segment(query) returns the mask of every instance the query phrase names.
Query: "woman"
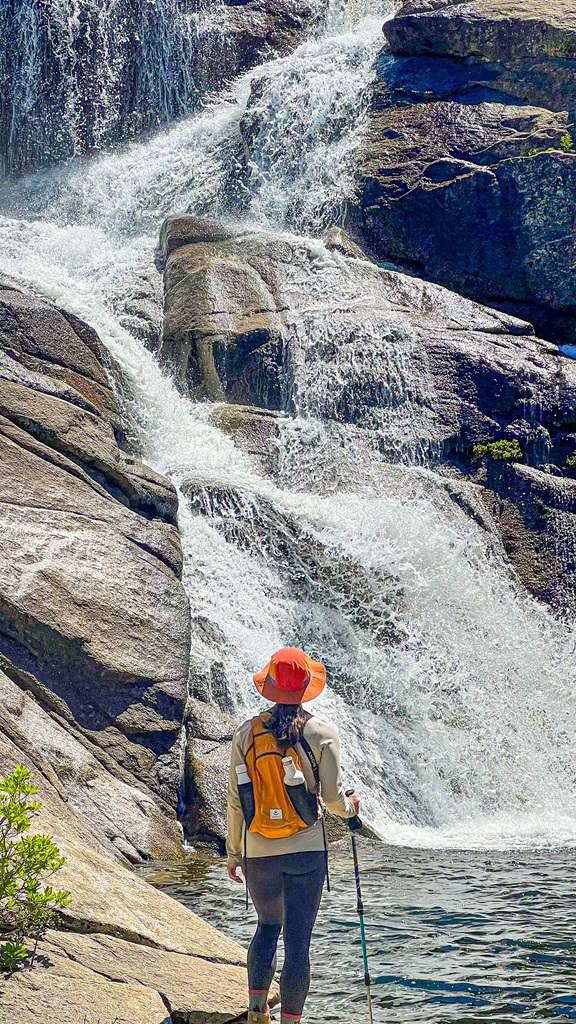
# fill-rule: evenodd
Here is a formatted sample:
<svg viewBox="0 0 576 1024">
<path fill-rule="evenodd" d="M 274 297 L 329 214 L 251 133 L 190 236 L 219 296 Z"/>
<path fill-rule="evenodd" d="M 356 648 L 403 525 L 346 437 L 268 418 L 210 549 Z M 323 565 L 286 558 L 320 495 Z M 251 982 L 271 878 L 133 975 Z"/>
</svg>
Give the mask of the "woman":
<svg viewBox="0 0 576 1024">
<path fill-rule="evenodd" d="M 311 715 L 302 705 L 322 693 L 326 682 L 326 669 L 300 649 L 287 647 L 276 652 L 267 666 L 253 677 L 258 693 L 274 703 L 273 709 L 240 725 L 233 738 L 228 795 L 227 873 L 232 880 L 242 884 L 241 866 L 258 916 L 258 926 L 248 952 L 249 1024 L 269 1024 L 268 993 L 276 968 L 276 946 L 283 927 L 285 955 L 280 984 L 281 1002 L 281 1024 L 300 1022 L 310 982 L 309 946 L 326 875 L 327 853 L 321 805 L 306 793 L 318 792 L 329 811 L 346 819 L 358 813 L 359 802 L 356 796 L 346 797 L 341 779 L 339 738 L 336 727 Z M 285 785 L 283 754 L 293 756 L 293 767 L 301 768 L 306 784 L 300 785 L 308 801 L 314 801 L 311 815 L 294 811 L 291 785 Z M 251 822 L 246 828 L 237 779 L 248 781 L 254 806 Z"/>
</svg>

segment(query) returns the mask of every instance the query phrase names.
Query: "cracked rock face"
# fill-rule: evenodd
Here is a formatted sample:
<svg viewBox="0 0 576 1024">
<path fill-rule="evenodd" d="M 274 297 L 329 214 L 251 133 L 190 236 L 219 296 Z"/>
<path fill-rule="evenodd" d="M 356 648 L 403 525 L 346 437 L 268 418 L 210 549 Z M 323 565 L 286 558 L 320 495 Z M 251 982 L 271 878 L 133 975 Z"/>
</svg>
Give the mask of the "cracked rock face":
<svg viewBox="0 0 576 1024">
<path fill-rule="evenodd" d="M 3 981 L 0 992 L 0 1024 L 34 1024 L 77 1024 L 121 1020 L 136 1024 L 169 1024 L 173 1021 L 224 1022 L 237 1018 L 245 1009 L 245 952 L 181 904 L 150 885 L 119 862 L 119 854 L 101 831 L 75 803 L 74 780 L 69 790 L 59 762 L 54 769 L 37 746 L 26 745 L 31 726 L 25 714 L 16 715 L 17 695 L 4 686 L 1 694 L 14 712 L 0 730 L 0 775 L 9 772 L 25 751 L 43 806 L 32 830 L 51 835 L 67 861 L 58 876 L 58 886 L 72 892 L 72 902 L 64 913 L 66 931 L 50 931 L 37 950 L 40 960 L 35 970 L 18 972 Z"/>
<path fill-rule="evenodd" d="M 59 746 L 54 730 L 66 730 L 60 769 L 75 778 L 72 799 L 93 801 L 95 817 L 106 817 L 106 799 L 117 800 L 117 812 L 125 800 L 106 773 L 118 774 L 126 786 L 143 790 L 144 803 L 158 798 L 162 811 L 145 827 L 146 814 L 112 836 L 118 849 L 133 861 L 163 847 L 176 849 L 178 840 L 174 811 L 179 783 L 180 735 L 186 698 L 189 649 L 189 608 L 180 579 L 183 558 L 175 520 L 177 501 L 173 486 L 126 451 L 120 406 L 107 369 L 114 370 L 96 335 L 87 326 L 45 302 L 6 286 L 0 289 L 0 463 L 2 474 L 2 532 L 0 540 L 0 660 L 8 678 L 33 696 L 48 719 L 25 713 L 31 739 L 47 752 Z M 89 798 L 82 779 L 95 779 Z"/>
<path fill-rule="evenodd" d="M 391 261 L 480 301 L 533 321 L 538 331 L 553 340 L 573 341 L 576 310 L 574 204 L 576 156 L 561 149 L 569 145 L 576 97 L 576 20 L 570 5 L 493 3 L 488 0 L 452 4 L 435 2 L 406 4 L 383 28 L 391 49 L 381 53 L 367 136 L 358 171 L 358 203 L 351 211 L 351 225 L 377 259 Z"/>
</svg>

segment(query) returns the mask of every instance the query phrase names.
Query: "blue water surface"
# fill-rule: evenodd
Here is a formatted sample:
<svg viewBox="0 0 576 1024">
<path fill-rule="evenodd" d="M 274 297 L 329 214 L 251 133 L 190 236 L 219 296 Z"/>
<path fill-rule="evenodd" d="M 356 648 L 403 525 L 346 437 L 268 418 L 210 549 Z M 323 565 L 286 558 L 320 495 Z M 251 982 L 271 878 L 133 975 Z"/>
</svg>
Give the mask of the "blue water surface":
<svg viewBox="0 0 576 1024">
<path fill-rule="evenodd" d="M 576 925 L 574 913 L 576 871 L 574 851 L 500 853 L 418 850 L 379 846 L 366 840 L 360 849 L 375 1021 L 379 1024 L 478 1024 L 485 1021 L 508 1024 L 546 1020 L 576 1020 Z M 363 976 L 351 857 L 347 846 L 338 844 L 331 854 L 332 891 L 324 896 L 314 936 L 312 958 L 313 981 L 304 1021 L 316 1024 L 326 1021 L 353 1022 L 365 1019 Z M 192 859 L 189 863 L 145 870 L 148 878 L 232 937 L 246 945 L 254 929 L 254 911 L 245 911 L 242 890 L 227 880 L 222 862 Z"/>
</svg>

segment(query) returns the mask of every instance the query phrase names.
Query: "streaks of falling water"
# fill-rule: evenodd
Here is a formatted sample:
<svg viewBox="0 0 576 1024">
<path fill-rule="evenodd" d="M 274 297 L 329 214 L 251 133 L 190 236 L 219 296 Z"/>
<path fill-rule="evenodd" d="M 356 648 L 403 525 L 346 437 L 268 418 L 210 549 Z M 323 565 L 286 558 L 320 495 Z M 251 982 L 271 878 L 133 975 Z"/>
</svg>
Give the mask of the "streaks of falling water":
<svg viewBox="0 0 576 1024">
<path fill-rule="evenodd" d="M 131 379 L 145 457 L 178 485 L 191 476 L 207 485 L 216 481 L 271 503 L 278 515 L 293 519 L 338 557 L 347 557 L 368 573 L 392 573 L 402 591 L 402 601 L 393 613 L 405 639 L 393 648 L 380 647 L 361 625 L 319 601 L 303 601 L 286 589 L 277 565 L 226 541 L 215 521 L 194 517 L 183 501 L 179 515 L 186 558 L 185 579 L 193 610 L 219 625 L 226 639 L 222 651 L 230 696 L 239 712 L 250 704 L 249 670 L 267 658 L 271 646 L 298 638 L 320 656 L 327 652 L 335 679 L 346 680 L 347 689 L 325 693 L 318 705 L 337 718 L 346 735 L 347 767 L 364 795 L 369 816 L 389 841 L 415 845 L 481 847 L 576 842 L 574 779 L 576 720 L 573 635 L 528 599 L 515 591 L 485 535 L 445 498 L 441 481 L 428 471 L 386 466 L 352 429 L 339 431 L 336 451 L 329 426 L 304 415 L 287 426 L 286 434 L 307 435 L 312 453 L 309 478 L 304 460 L 292 466 L 283 490 L 261 476 L 209 420 L 209 407 L 189 404 L 162 374 L 155 359 L 120 320 L 138 277 L 152 274 L 152 252 L 162 215 L 178 208 L 228 217 L 227 192 L 241 140 L 241 120 L 247 109 L 257 112 L 250 198 L 241 215 L 258 224 L 296 224 L 312 230 L 323 223 L 322 189 L 331 215 L 349 184 L 346 163 L 355 146 L 355 134 L 339 131 L 339 111 L 361 119 L 363 91 L 380 41 L 379 19 L 345 19 L 337 10 L 323 37 L 305 43 L 294 55 L 261 68 L 251 100 L 251 77 L 244 78 L 222 101 L 164 135 L 95 161 L 86 161 L 3 189 L 2 210 L 24 219 L 1 219 L 1 269 L 31 284 L 95 325 Z M 319 481 L 336 461 L 341 469 L 337 493 L 323 495 Z M 298 128 L 293 132 L 277 99 L 286 86 Z M 331 102 L 330 80 L 338 60 L 346 71 Z M 308 133 L 306 109 L 324 112 Z M 207 655 L 196 638 L 192 656 L 204 663 Z M 296 160 L 302 134 L 306 159 Z M 355 707 L 342 694 L 355 692 Z M 285 160 L 274 159 L 285 144 Z"/>
<path fill-rule="evenodd" d="M 4 115 L 0 121 L 3 160 L 6 172 L 17 172 L 94 150 L 162 124 L 190 111 L 210 89 L 218 88 L 235 69 L 237 58 L 227 27 L 226 6 L 218 1 L 183 4 L 176 0 L 42 0 L 4 0 L 0 8 L 0 52 L 3 56 Z"/>
</svg>

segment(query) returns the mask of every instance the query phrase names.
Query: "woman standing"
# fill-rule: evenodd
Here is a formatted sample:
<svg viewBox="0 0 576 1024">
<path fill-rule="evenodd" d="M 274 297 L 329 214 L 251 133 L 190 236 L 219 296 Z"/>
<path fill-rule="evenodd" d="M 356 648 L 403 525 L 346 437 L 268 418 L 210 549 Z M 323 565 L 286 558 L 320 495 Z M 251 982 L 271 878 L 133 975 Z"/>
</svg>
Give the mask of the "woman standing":
<svg viewBox="0 0 576 1024">
<path fill-rule="evenodd" d="M 233 881 L 243 883 L 238 871 L 241 866 L 258 916 L 258 926 L 248 952 L 249 1024 L 269 1024 L 268 993 L 276 968 L 276 946 L 283 928 L 285 955 L 280 984 L 281 1000 L 281 1024 L 300 1022 L 310 982 L 309 946 L 327 870 L 327 850 L 321 805 L 314 794 L 318 794 L 329 811 L 346 819 L 358 813 L 359 803 L 356 796 L 346 797 L 341 779 L 339 738 L 335 726 L 311 715 L 302 705 L 322 693 L 326 682 L 326 668 L 298 648 L 286 647 L 276 652 L 267 666 L 253 677 L 258 692 L 275 704 L 269 711 L 243 723 L 233 737 L 228 795 L 228 874 Z"/>
</svg>

